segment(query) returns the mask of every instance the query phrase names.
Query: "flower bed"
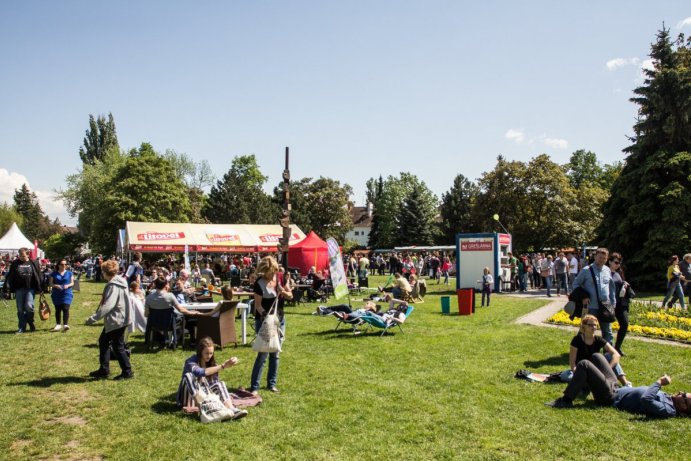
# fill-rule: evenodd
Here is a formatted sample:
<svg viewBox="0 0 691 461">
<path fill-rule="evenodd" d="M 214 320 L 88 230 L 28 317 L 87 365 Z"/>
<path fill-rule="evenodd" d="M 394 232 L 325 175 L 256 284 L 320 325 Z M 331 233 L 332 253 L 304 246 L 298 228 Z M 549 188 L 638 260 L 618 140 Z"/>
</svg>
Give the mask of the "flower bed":
<svg viewBox="0 0 691 461">
<path fill-rule="evenodd" d="M 691 343 L 691 316 L 688 311 L 677 308 L 665 309 L 650 303 L 632 302 L 630 306 L 629 326 L 628 333 L 636 335 L 680 341 Z M 579 318 L 570 319 L 568 313 L 560 311 L 546 321 L 550 323 L 579 326 L 581 322 Z M 618 322 L 614 322 L 612 326 L 613 330 L 618 330 L 619 326 Z"/>
</svg>

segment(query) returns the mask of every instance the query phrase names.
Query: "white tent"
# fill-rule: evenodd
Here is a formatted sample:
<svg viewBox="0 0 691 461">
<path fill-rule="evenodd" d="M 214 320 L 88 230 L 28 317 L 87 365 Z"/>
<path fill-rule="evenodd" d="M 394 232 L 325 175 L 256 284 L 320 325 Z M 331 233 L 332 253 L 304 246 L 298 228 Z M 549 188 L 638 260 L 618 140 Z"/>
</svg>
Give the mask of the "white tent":
<svg viewBox="0 0 691 461">
<path fill-rule="evenodd" d="M 13 250 L 15 251 L 21 248 L 27 248 L 31 250 L 34 248 L 34 244 L 29 240 L 25 237 L 18 227 L 16 223 L 13 223 L 9 230 L 5 234 L 0 240 L 0 250 Z"/>
</svg>

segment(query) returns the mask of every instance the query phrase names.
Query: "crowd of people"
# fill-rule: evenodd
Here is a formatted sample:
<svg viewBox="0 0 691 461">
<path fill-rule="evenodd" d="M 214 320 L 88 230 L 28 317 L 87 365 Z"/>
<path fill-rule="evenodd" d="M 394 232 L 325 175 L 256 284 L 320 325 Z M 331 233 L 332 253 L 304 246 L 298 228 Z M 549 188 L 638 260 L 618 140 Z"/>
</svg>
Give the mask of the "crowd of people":
<svg viewBox="0 0 691 461">
<path fill-rule="evenodd" d="M 628 302 L 635 294 L 624 276 L 622 255 L 599 248 L 584 262 L 574 253 L 508 255 L 511 288 L 517 291 L 545 288 L 549 297 L 554 287 L 556 296 L 566 295 L 583 310 L 581 328 L 570 344 L 569 368 L 561 378 L 569 383 L 563 396 L 551 404 L 558 408 L 571 407 L 576 396 L 592 391 L 596 403 L 655 416 L 688 415 L 689 394 L 681 393 L 669 396 L 659 390 L 671 380 L 665 375 L 651 386 L 634 388 L 622 369 L 623 345 L 628 325 Z M 296 283 L 309 283 L 308 294 L 315 299 L 329 279 L 328 269 L 311 268 L 307 279 L 296 281 L 285 273 L 274 257 L 254 255 L 203 258 L 193 262 L 190 270 L 184 269 L 184 262 L 170 257 L 154 262 L 142 260 L 142 254 L 135 254 L 129 264 L 117 258 L 94 258 L 93 278 L 106 281 L 99 306 L 85 322 L 91 325 L 102 320 L 103 327 L 99 336 L 99 368 L 89 375 L 101 380 L 109 376 L 111 355 L 117 360 L 121 371 L 116 380 L 130 380 L 134 375 L 126 342 L 128 333 L 137 322 L 138 306 L 143 307 L 143 323 L 153 309 L 173 309 L 193 330 L 195 317 L 217 315 L 221 304 L 203 314 L 185 309 L 184 305 L 209 295 L 212 285 L 220 283 L 219 274 L 231 283 L 223 287 L 223 302 L 233 299 L 233 285 L 253 293 L 255 330 L 260 330 L 268 312 L 275 308 L 283 336 L 286 326 L 283 308 L 285 301 L 293 299 Z M 392 292 L 383 298 L 390 303 L 387 311 L 369 300 L 361 309 L 354 310 L 345 305 L 320 308 L 320 314 L 337 316 L 344 321 L 351 322 L 368 313 L 379 315 L 388 322 L 403 322 L 410 295 L 428 279 L 447 284 L 453 261 L 449 255 L 435 253 L 416 255 L 393 254 L 351 255 L 346 258 L 345 269 L 349 276 L 363 278 L 372 273 L 391 274 L 391 283 L 379 290 Z M 34 296 L 49 291 L 55 308 L 55 332 L 70 330 L 70 308 L 73 298 L 73 287 L 87 265 L 64 257 L 54 266 L 31 259 L 28 249 L 22 248 L 12 262 L 3 259 L 4 289 L 15 293 L 19 334 L 35 330 Z M 211 388 L 237 419 L 248 413 L 234 406 L 225 385 L 219 378 L 219 372 L 237 363 L 236 357 L 216 365 L 212 339 L 192 337 L 197 353 L 185 362 L 178 394 L 178 404 L 190 407 L 198 387 L 191 377 L 208 379 Z M 671 306 L 678 301 L 684 310 L 691 279 L 691 253 L 681 258 L 671 256 L 666 274 L 667 287 L 662 306 Z M 256 396 L 259 392 L 264 368 L 267 361 L 266 389 L 278 394 L 279 353 L 258 352 L 252 368 L 248 391 Z M 493 277 L 488 267 L 483 270 L 483 303 L 489 306 Z M 615 341 L 611 326 L 613 318 L 603 318 L 603 306 L 611 306 L 620 327 Z M 599 326 L 602 336 L 594 335 Z"/>
</svg>

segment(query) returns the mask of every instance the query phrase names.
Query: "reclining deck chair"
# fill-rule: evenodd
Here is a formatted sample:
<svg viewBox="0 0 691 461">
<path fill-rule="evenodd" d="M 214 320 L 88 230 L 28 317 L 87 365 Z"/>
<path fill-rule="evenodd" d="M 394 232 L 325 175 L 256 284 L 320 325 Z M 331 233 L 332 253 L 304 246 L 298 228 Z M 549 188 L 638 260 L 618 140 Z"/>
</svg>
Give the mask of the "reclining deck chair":
<svg viewBox="0 0 691 461">
<path fill-rule="evenodd" d="M 390 330 L 396 326 L 398 326 L 402 334 L 404 332 L 401 326 L 401 322 L 398 322 L 392 319 L 388 323 L 384 320 L 382 316 L 373 313 L 369 313 L 359 318 L 367 323 L 367 327 L 365 331 L 368 331 L 370 327 L 381 328 L 382 332 L 380 336 L 382 336 Z M 408 304 L 405 314 L 405 323 L 414 309 L 414 306 Z"/>
</svg>

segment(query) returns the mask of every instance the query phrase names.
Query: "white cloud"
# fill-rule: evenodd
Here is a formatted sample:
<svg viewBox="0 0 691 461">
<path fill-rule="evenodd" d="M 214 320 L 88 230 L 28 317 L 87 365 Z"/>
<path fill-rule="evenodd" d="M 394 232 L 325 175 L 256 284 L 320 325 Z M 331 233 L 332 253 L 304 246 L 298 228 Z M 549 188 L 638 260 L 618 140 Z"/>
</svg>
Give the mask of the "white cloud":
<svg viewBox="0 0 691 461">
<path fill-rule="evenodd" d="M 509 129 L 505 134 L 505 138 L 511 140 L 515 141 L 517 144 L 521 144 L 525 139 L 523 129 Z"/>
<path fill-rule="evenodd" d="M 613 71 L 621 67 L 632 65 L 639 65 L 640 59 L 636 57 L 632 58 L 615 58 L 607 61 L 606 66 L 609 71 Z"/>
<path fill-rule="evenodd" d="M 677 24 L 677 28 L 681 29 L 682 28 L 686 26 L 691 26 L 691 17 L 688 17 L 681 21 Z"/>
<path fill-rule="evenodd" d="M 648 70 L 654 70 L 654 64 L 652 59 L 649 58 L 642 61 L 640 67 L 643 71 L 643 69 Z"/>
<path fill-rule="evenodd" d="M 564 149 L 568 148 L 568 144 L 567 140 L 558 138 L 550 138 L 546 137 L 543 139 L 543 143 L 548 146 L 554 148 L 560 149 Z"/>
<path fill-rule="evenodd" d="M 62 200 L 58 199 L 55 192 L 47 190 L 36 190 L 32 188 L 26 176 L 16 172 L 11 172 L 4 168 L 0 168 L 0 184 L 4 185 L 0 189 L 0 202 L 4 202 L 10 204 L 14 204 L 14 194 L 15 190 L 21 188 L 24 183 L 31 191 L 36 193 L 40 205 L 44 213 L 52 220 L 57 217 L 64 224 L 69 223 L 75 220 L 69 217 Z"/>
</svg>

